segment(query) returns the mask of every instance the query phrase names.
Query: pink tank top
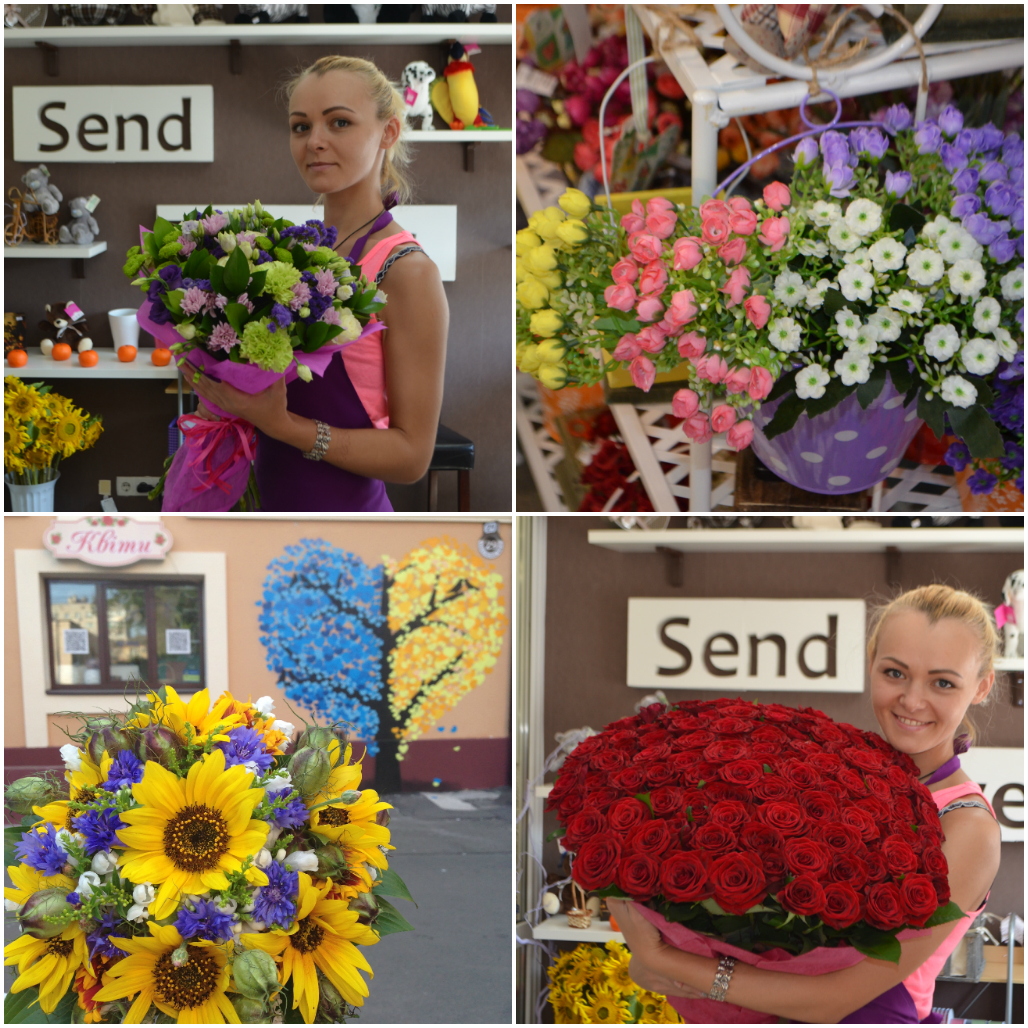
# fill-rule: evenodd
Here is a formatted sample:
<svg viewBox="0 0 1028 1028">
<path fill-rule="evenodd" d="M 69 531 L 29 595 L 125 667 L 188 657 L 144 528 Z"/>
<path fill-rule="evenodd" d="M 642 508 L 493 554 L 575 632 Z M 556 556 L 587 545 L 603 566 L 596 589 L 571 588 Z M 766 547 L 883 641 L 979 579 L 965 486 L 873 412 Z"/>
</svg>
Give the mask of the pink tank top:
<svg viewBox="0 0 1028 1028">
<path fill-rule="evenodd" d="M 341 356 L 347 373 L 368 416 L 375 428 L 385 429 L 389 427 L 388 401 L 386 393 L 383 340 L 383 331 L 378 331 L 341 350 Z M 392 251 L 402 244 L 416 242 L 415 237 L 406 230 L 398 234 L 386 237 L 374 245 L 358 263 L 367 279 L 373 282 Z M 371 319 L 377 321 L 377 315 Z"/>
<path fill-rule="evenodd" d="M 902 983 L 914 1001 L 919 1019 L 923 1021 L 931 1012 L 936 978 L 946 961 L 970 926 L 979 911 L 967 912 L 964 918 L 954 923 L 952 930 L 943 943 L 928 960 Z M 995 818 L 995 813 L 978 784 L 968 781 L 931 793 L 940 812 L 948 804 L 964 796 L 981 796 Z"/>
</svg>

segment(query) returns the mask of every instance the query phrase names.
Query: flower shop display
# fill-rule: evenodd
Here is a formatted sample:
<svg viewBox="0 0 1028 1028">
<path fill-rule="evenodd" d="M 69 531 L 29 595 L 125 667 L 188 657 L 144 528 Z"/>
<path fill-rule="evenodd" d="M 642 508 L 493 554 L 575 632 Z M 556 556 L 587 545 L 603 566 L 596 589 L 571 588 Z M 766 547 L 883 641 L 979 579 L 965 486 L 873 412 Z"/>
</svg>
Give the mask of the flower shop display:
<svg viewBox="0 0 1028 1028">
<path fill-rule="evenodd" d="M 851 965 L 868 955 L 898 963 L 902 933 L 956 920 L 964 915 L 950 900 L 938 812 L 910 757 L 893 750 L 881 737 L 835 722 L 817 710 L 721 699 L 649 706 L 580 743 L 566 759 L 547 802 L 563 828 L 562 846 L 573 853 L 572 876 L 583 889 L 634 900 L 674 947 L 705 955 L 726 954 L 753 964 L 815 975 Z M 705 1000 L 673 1000 L 675 1006 L 689 1021 L 774 1020 L 771 1016 Z"/>
<path fill-rule="evenodd" d="M 67 768 L 63 783 L 46 776 L 22 778 L 6 789 L 5 806 L 24 816 L 21 825 L 5 829 L 5 856 L 13 886 L 4 893 L 23 934 L 5 947 L 5 962 L 19 971 L 5 1005 L 6 1023 L 37 1021 L 40 1011 L 64 1023 L 201 1023 L 340 1022 L 364 1003 L 371 968 L 362 950 L 390 932 L 412 929 L 384 896 L 411 898 L 404 883 L 389 867 L 388 805 L 373 790 L 360 788 L 362 770 L 341 727 L 306 726 L 293 744 L 294 724 L 275 719 L 271 697 L 243 702 L 224 692 L 212 705 L 207 689 L 185 699 L 168 685 L 134 702 L 127 715 L 82 716 L 81 730 L 60 750 Z"/>
<path fill-rule="evenodd" d="M 624 945 L 612 940 L 603 946 L 583 943 L 571 950 L 560 953 L 547 969 L 549 981 L 548 999 L 553 1011 L 555 1024 L 679 1024 L 683 1021 L 665 997 L 642 989 L 632 981 L 629 971 L 630 954 Z"/>
<path fill-rule="evenodd" d="M 130 248 L 123 272 L 148 295 L 138 314 L 140 325 L 203 374 L 250 393 L 261 391 L 279 379 L 311 381 L 314 374 L 322 375 L 336 352 L 377 330 L 372 317 L 385 306 L 385 294 L 333 250 L 337 230 L 313 219 L 300 226 L 270 216 L 258 202 L 233 211 L 193 210 L 175 224 L 158 217 L 152 230 L 141 229 L 141 245 Z M 184 414 L 178 421 L 186 440 L 175 454 L 164 482 L 164 510 L 230 510 L 248 488 L 257 435 L 252 425 L 215 407 L 216 422 Z"/>
<path fill-rule="evenodd" d="M 61 460 L 95 445 L 103 430 L 101 417 L 89 415 L 74 405 L 71 400 L 54 392 L 52 385 L 40 383 L 27 384 L 17 377 L 7 376 L 4 383 L 4 456 L 5 480 L 10 491 L 13 511 L 52 511 L 54 507 L 54 491 Z"/>
</svg>

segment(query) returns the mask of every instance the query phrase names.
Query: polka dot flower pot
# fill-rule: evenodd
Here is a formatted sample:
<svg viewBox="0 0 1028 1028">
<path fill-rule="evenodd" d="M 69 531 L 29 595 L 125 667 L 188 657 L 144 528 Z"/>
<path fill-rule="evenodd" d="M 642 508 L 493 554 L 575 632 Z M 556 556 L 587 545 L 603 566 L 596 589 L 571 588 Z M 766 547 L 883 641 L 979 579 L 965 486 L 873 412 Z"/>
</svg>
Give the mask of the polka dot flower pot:
<svg viewBox="0 0 1028 1028">
<path fill-rule="evenodd" d="M 915 402 L 904 408 L 903 395 L 896 391 L 888 377 L 881 393 L 866 410 L 862 409 L 854 393 L 832 409 L 811 419 L 804 412 L 791 430 L 768 440 L 761 430 L 771 421 L 781 399 L 763 404 L 753 418 L 755 430 L 752 446 L 760 460 L 787 482 L 806 491 L 830 495 L 853 493 L 874 486 L 898 465 L 905 451 L 923 423 L 917 416 Z"/>
</svg>

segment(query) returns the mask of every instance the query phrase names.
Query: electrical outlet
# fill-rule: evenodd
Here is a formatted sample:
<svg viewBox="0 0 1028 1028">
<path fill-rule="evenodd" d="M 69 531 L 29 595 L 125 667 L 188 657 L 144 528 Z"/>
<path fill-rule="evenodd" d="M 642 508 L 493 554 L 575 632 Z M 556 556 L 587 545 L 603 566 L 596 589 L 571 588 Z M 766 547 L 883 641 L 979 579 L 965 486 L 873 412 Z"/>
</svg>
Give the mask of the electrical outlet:
<svg viewBox="0 0 1028 1028">
<path fill-rule="evenodd" d="M 118 496 L 144 496 L 157 486 L 160 477 L 119 477 L 116 480 Z"/>
<path fill-rule="evenodd" d="M 99 480 L 99 493 L 102 497 L 111 495 L 111 480 Z"/>
</svg>

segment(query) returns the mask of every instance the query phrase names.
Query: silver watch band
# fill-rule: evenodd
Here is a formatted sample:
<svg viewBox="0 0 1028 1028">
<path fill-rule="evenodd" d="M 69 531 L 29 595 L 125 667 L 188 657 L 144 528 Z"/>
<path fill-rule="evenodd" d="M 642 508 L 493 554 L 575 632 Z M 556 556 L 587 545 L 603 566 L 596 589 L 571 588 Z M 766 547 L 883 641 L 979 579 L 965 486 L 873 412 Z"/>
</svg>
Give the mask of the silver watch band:
<svg viewBox="0 0 1028 1028">
<path fill-rule="evenodd" d="M 329 426 L 325 423 L 315 419 L 315 423 L 317 431 L 315 444 L 311 450 L 307 452 L 303 452 L 303 457 L 309 460 L 318 461 L 322 460 L 328 450 L 331 437 L 331 431 Z"/>
<path fill-rule="evenodd" d="M 709 999 L 717 1001 L 724 1001 L 736 962 L 735 958 L 728 956 L 721 956 L 712 986 L 708 994 Z"/>
</svg>

